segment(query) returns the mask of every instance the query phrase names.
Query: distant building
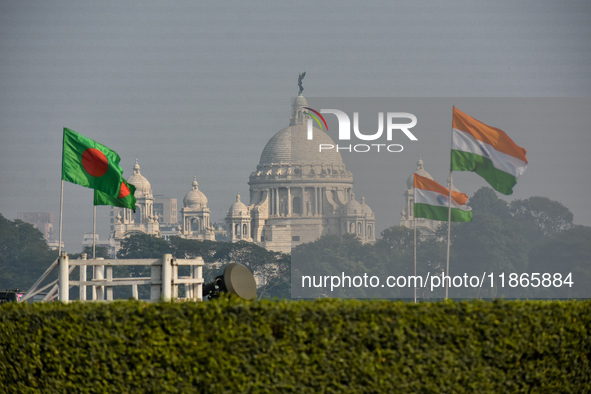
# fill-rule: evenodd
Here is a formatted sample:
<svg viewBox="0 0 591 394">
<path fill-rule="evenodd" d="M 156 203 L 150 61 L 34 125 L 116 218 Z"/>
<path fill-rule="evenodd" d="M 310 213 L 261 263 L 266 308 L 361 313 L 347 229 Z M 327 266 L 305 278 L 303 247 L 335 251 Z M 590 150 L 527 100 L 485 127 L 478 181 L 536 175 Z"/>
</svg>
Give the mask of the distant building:
<svg viewBox="0 0 591 394">
<path fill-rule="evenodd" d="M 93 244 L 93 233 L 84 233 L 83 236 L 83 240 L 82 245 L 84 251 L 85 246 L 86 247 L 92 248 Z M 100 234 L 94 234 L 95 246 L 98 247 L 103 247 L 107 248 L 107 250 L 111 249 L 111 244 L 109 240 L 105 241 L 101 241 L 99 235 Z M 88 257 L 91 258 L 91 256 Z"/>
<path fill-rule="evenodd" d="M 59 243 L 56 237 L 56 231 L 54 231 L 55 226 L 54 221 L 55 220 L 53 212 L 20 212 L 17 214 L 17 218 L 22 221 L 31 224 L 41 232 L 48 245 L 52 249 L 58 249 Z M 63 241 L 62 244 L 63 247 Z"/>
<path fill-rule="evenodd" d="M 170 225 L 176 225 L 178 222 L 178 214 L 177 199 L 160 195 L 154 195 L 153 209 L 154 215 L 157 216 L 162 227 L 163 224 Z"/>
<path fill-rule="evenodd" d="M 136 188 L 135 194 L 136 202 L 136 209 L 135 214 L 131 209 L 114 207 L 111 210 L 111 217 L 110 254 L 115 255 L 120 246 L 121 241 L 133 234 L 140 233 L 158 236 L 161 236 L 160 229 L 160 224 L 158 218 L 154 213 L 154 199 L 150 182 L 141 174 L 139 165 L 137 159 L 133 169 L 133 173 L 127 180 L 128 183 L 133 184 Z"/>
<path fill-rule="evenodd" d="M 214 228 L 210 224 L 210 211 L 207 205 L 207 197 L 199 190 L 196 178 L 193 182 L 192 187 L 183 200 L 184 206 L 180 211 L 181 223 L 179 223 L 179 215 L 177 199 L 160 195 L 154 197 L 150 182 L 141 173 L 137 159 L 133 169 L 133 175 L 126 180 L 135 186 L 136 208 L 135 214 L 131 209 L 112 207 L 111 213 L 110 253 L 114 255 L 120 247 L 121 241 L 133 234 L 140 233 L 152 235 L 168 240 L 173 236 L 178 236 L 189 239 L 206 240 L 215 240 Z"/>
<path fill-rule="evenodd" d="M 314 140 L 308 140 L 307 135 L 308 118 L 307 101 L 300 93 L 293 102 L 289 126 L 272 136 L 264 148 L 255 171 L 251 173 L 248 183 L 250 187 L 250 201 L 248 205 L 237 195 L 225 218 L 226 230 L 212 226 L 207 197 L 200 189 L 196 177 L 183 200 L 183 207 L 179 213 L 176 199 L 162 196 L 153 197 L 150 183 L 140 172 L 140 167 L 136 160 L 133 174 L 127 181 L 136 187 L 135 197 L 137 201 L 135 214 L 129 209 L 113 208 L 111 215 L 111 235 L 112 253 L 118 248 L 122 240 L 134 233 L 152 234 L 167 239 L 172 236 L 179 236 L 187 239 L 208 240 L 248 241 L 273 251 L 290 252 L 292 248 L 300 244 L 314 241 L 324 235 L 354 234 L 363 242 L 375 242 L 375 215 L 363 196 L 359 202 L 355 197 L 353 187 L 353 174 L 347 170 L 339 151 L 318 152 L 318 145 L 322 143 L 335 145 L 332 139 L 322 130 L 314 127 Z"/>
<path fill-rule="evenodd" d="M 293 102 L 290 124 L 272 137 L 265 146 L 256 169 L 250 176 L 250 204 L 245 204 L 239 194 L 226 214 L 227 236 L 229 241 L 248 241 L 271 250 L 289 253 L 292 248 L 302 243 L 311 242 L 326 234 L 340 235 L 348 233 L 356 235 L 362 242 L 375 242 L 375 215 L 362 196 L 360 203 L 356 200 L 353 191 L 353 174 L 347 170 L 338 151 L 319 152 L 318 143 L 335 144 L 323 130 L 314 127 L 314 140 L 307 140 L 307 124 L 309 116 L 306 109 L 307 101 L 300 93 Z"/>
<path fill-rule="evenodd" d="M 192 184 L 192 188 L 183 199 L 184 206 L 181 210 L 182 222 L 181 232 L 180 236 L 187 239 L 206 240 L 215 240 L 215 230 L 210 221 L 210 210 L 208 207 L 208 198 L 199 190 L 196 176 Z"/>
</svg>

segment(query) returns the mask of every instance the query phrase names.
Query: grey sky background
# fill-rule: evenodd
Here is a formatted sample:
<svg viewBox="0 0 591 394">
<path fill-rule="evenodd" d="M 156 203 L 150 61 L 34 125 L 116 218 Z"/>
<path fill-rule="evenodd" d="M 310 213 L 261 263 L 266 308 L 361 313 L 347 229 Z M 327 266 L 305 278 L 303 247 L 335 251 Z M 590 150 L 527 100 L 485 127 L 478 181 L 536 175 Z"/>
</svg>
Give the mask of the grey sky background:
<svg viewBox="0 0 591 394">
<path fill-rule="evenodd" d="M 0 213 L 13 220 L 20 211 L 50 211 L 59 214 L 62 128 L 66 126 L 119 152 L 126 178 L 130 175 L 136 157 L 155 194 L 179 198 L 179 209 L 195 175 L 208 199 L 213 221 L 221 221 L 238 193 L 248 197 L 248 176 L 256 168 L 262 149 L 272 135 L 289 124 L 290 99 L 297 94 L 297 75 L 305 70 L 304 95 L 311 97 L 591 97 L 591 3 L 584 1 L 516 1 L 320 2 L 229 1 L 215 2 L 177 1 L 23 1 L 0 1 Z M 573 211 L 577 224 L 591 225 L 590 126 L 583 120 L 590 100 L 575 101 L 578 119 L 533 130 L 488 118 L 479 120 L 502 128 L 527 150 L 530 165 L 510 199 L 541 195 L 560 201 Z M 422 154 L 427 169 L 439 182 L 445 182 L 449 148 L 425 135 L 371 175 L 343 158 L 356 177 L 356 193 L 366 195 L 368 203 L 390 197 L 391 205 L 377 208 L 378 230 L 398 223 L 407 176 L 414 170 L 418 152 Z M 64 193 L 64 240 L 68 252 L 79 252 L 83 233 L 92 231 L 92 190 L 66 183 Z M 485 183 L 474 174 L 461 174 L 460 189 L 470 195 Z M 108 207 L 98 207 L 100 238 L 106 238 Z M 379 192 L 367 190 L 371 176 L 386 180 Z M 449 141 L 451 112 L 441 130 Z M 549 119 L 570 114 L 564 108 Z"/>
</svg>

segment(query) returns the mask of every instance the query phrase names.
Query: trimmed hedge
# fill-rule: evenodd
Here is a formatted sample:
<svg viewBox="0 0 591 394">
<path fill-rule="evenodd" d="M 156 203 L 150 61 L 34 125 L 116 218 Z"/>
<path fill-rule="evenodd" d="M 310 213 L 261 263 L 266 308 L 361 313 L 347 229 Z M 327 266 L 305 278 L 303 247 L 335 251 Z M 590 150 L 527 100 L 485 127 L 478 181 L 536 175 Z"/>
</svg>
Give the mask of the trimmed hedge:
<svg viewBox="0 0 591 394">
<path fill-rule="evenodd" d="M 380 392 L 591 392 L 591 301 L 483 301 L 424 303 L 342 300 L 246 302 L 228 298 L 209 302 L 197 303 L 146 303 L 131 301 L 92 303 L 3 304 L 0 308 L 0 388 L 8 392 L 46 391 L 57 392 L 107 391 L 112 392 Z"/>
</svg>

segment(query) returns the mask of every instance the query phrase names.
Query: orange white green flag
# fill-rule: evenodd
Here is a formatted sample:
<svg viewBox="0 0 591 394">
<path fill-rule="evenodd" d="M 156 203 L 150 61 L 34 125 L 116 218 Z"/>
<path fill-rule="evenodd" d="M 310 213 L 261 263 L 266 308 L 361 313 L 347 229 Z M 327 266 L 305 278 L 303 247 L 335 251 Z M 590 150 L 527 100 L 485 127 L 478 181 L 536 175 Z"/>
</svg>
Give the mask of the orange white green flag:
<svg viewBox="0 0 591 394">
<path fill-rule="evenodd" d="M 514 143 L 508 135 L 502 130 L 485 124 L 453 107 L 452 132 L 451 171 L 473 171 L 482 177 L 498 192 L 508 195 L 512 193 L 518 177 L 524 173 L 528 163 L 526 156 L 526 150 Z"/>
<path fill-rule="evenodd" d="M 440 221 L 448 221 L 449 207 L 448 201 L 449 197 L 449 190 L 433 180 L 415 173 L 414 176 L 414 218 L 425 218 Z M 468 222 L 472 221 L 472 209 L 467 205 L 468 197 L 466 194 L 460 192 L 452 191 L 451 198 L 451 221 L 458 222 Z"/>
</svg>

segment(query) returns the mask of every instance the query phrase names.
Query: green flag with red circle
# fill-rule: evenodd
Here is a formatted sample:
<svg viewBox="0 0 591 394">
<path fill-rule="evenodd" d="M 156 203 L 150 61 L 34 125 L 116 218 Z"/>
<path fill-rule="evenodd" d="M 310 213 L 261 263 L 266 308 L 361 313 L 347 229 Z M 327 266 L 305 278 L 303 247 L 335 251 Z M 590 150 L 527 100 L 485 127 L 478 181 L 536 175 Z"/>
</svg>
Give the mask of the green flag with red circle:
<svg viewBox="0 0 591 394">
<path fill-rule="evenodd" d="M 122 175 L 123 171 L 119 164 L 120 160 L 119 156 L 115 151 L 80 134 L 64 127 L 63 144 L 62 171 L 62 180 L 97 190 L 104 193 L 109 196 L 119 198 L 122 184 L 124 180 Z"/>
<path fill-rule="evenodd" d="M 127 181 L 123 180 L 119 196 L 117 198 L 109 196 L 101 191 L 95 189 L 94 194 L 94 205 L 109 205 L 117 207 L 121 207 L 131 209 L 135 212 L 136 210 L 136 199 L 134 195 L 136 188 L 133 184 L 128 183 Z"/>
</svg>

